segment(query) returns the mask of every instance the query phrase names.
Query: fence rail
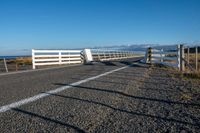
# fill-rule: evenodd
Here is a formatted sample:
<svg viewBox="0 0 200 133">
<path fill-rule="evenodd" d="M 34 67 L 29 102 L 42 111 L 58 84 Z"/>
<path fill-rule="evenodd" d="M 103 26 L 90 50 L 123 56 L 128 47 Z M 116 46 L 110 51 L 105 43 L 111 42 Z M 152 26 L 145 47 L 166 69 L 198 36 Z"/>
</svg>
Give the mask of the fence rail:
<svg viewBox="0 0 200 133">
<path fill-rule="evenodd" d="M 37 68 L 35 67 L 38 66 L 51 65 L 55 65 L 72 64 L 78 64 L 82 63 L 81 52 L 81 50 L 34 50 L 33 48 L 32 53 L 32 61 L 33 69 Z"/>
<path fill-rule="evenodd" d="M 76 64 L 83 63 L 86 59 L 87 55 L 83 55 L 88 53 L 83 51 L 85 50 L 34 50 L 33 48 L 32 53 L 32 61 L 33 69 L 37 68 L 36 67 L 36 66 L 53 65 L 72 64 Z M 126 51 L 114 50 L 96 49 L 91 49 L 91 54 L 93 61 L 103 61 L 116 60 L 135 57 L 141 56 L 140 57 L 144 55 L 137 55 L 133 53 L 135 52 Z"/>
<path fill-rule="evenodd" d="M 97 61 L 103 61 L 114 60 L 125 59 L 134 57 L 139 56 L 140 56 L 140 57 L 144 55 L 137 55 L 133 52 L 131 51 L 127 51 L 111 50 L 96 49 L 92 49 L 92 55 L 94 60 Z"/>
<path fill-rule="evenodd" d="M 87 60 L 87 52 L 83 52 L 87 49 L 81 50 L 37 50 L 33 49 L 32 52 L 32 57 L 28 57 L 24 58 L 25 57 L 16 58 L 11 60 L 1 59 L 0 62 L 0 72 L 8 72 L 22 70 L 26 70 L 35 69 L 41 66 L 61 65 L 68 64 L 80 64 Z M 91 49 L 91 53 L 92 59 L 91 61 L 102 61 L 117 60 L 135 57 L 141 57 L 144 55 L 140 54 L 135 54 L 134 52 L 126 51 L 115 50 L 95 49 Z"/>
<path fill-rule="evenodd" d="M 145 61 L 148 63 L 157 63 L 175 67 L 182 71 L 190 70 L 198 72 L 199 70 L 200 72 L 200 46 L 190 47 L 189 47 L 182 45 L 176 45 L 172 46 L 169 46 L 151 47 L 147 49 L 145 57 Z"/>
<path fill-rule="evenodd" d="M 180 62 L 179 58 L 180 54 L 180 47 L 182 46 L 178 45 L 178 46 L 176 45 L 172 45 L 174 46 L 162 47 L 156 47 L 148 48 L 146 54 L 145 59 L 147 63 L 158 63 L 178 68 L 180 67 Z"/>
</svg>

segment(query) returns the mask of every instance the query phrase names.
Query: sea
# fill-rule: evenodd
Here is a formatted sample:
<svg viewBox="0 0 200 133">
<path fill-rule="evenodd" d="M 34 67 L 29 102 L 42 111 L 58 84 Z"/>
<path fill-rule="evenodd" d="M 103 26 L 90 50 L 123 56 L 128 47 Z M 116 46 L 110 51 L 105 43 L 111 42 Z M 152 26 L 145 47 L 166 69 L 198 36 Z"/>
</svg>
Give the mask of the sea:
<svg viewBox="0 0 200 133">
<path fill-rule="evenodd" d="M 32 57 L 29 55 L 21 55 L 19 56 L 0 56 L 0 59 L 14 59 L 22 57 Z"/>
</svg>

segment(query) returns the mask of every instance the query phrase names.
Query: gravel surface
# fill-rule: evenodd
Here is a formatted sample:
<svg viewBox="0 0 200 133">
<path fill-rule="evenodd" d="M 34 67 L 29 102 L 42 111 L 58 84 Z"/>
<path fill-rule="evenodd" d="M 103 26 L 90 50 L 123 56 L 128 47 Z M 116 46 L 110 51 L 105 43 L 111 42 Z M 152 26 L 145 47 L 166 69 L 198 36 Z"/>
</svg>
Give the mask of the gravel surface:
<svg viewBox="0 0 200 133">
<path fill-rule="evenodd" d="M 64 91 L 25 105 L 19 107 L 0 114 L 0 132 L 73 132 L 143 132 L 193 132 L 200 132 L 200 102 L 199 98 L 200 90 L 200 84 L 199 80 L 185 79 L 179 73 L 172 69 L 155 66 L 150 66 L 143 64 L 134 64 L 127 68 L 99 78 L 70 88 Z M 0 106 L 6 105 L 15 101 L 54 89 L 90 77 L 118 68 L 131 64 L 134 60 L 132 60 L 98 63 L 91 65 L 80 66 L 50 70 L 3 76 L 0 76 Z"/>
</svg>

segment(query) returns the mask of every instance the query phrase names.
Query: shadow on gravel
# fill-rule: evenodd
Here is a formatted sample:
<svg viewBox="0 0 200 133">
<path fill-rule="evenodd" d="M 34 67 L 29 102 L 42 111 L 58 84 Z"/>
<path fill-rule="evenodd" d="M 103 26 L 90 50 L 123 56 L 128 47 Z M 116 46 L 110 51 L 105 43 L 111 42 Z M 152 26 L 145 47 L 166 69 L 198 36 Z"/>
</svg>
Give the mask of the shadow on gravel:
<svg viewBox="0 0 200 133">
<path fill-rule="evenodd" d="M 151 81 L 150 83 L 150 81 L 138 80 L 137 77 L 140 78 L 144 77 L 141 75 L 142 76 L 138 75 L 133 75 L 133 76 L 131 79 L 129 76 L 129 79 L 126 75 L 126 77 L 118 76 L 120 74 L 112 74 L 115 76 L 108 75 L 106 76 L 112 79 L 116 79 L 129 80 L 133 80 L 138 82 L 142 82 L 143 83 L 157 85 L 155 84 L 163 85 L 167 85 L 167 86 L 170 84 L 166 83 L 166 80 L 162 80 L 162 82 L 155 82 Z"/>
<path fill-rule="evenodd" d="M 109 108 L 115 111 L 119 111 L 119 112 L 128 114 L 133 115 L 141 116 L 143 117 L 147 117 L 155 119 L 163 120 L 163 121 L 176 123 L 181 124 L 187 125 L 200 127 L 200 125 L 197 123 L 192 123 L 180 120 L 172 119 L 174 118 L 169 118 L 158 116 L 148 114 L 136 112 L 126 110 L 114 107 L 110 105 L 103 103 L 95 101 L 84 99 L 74 97 L 62 95 L 57 94 L 45 93 L 53 96 L 61 97 L 67 99 L 77 100 L 78 101 L 87 103 L 92 104 L 93 104 Z"/>
<path fill-rule="evenodd" d="M 104 61 L 106 62 L 100 62 L 103 64 L 109 66 L 117 66 L 117 65 L 109 61 Z"/>
<path fill-rule="evenodd" d="M 57 124 L 71 128 L 77 131 L 77 132 L 84 133 L 85 133 L 85 131 L 81 129 L 80 128 L 66 123 L 56 120 L 54 120 L 54 119 L 39 115 L 39 114 L 34 113 L 19 109 L 20 108 L 13 108 L 12 110 L 14 111 L 28 115 L 30 115 L 32 117 L 36 117 L 42 119 L 46 121 L 52 122 Z"/>
<path fill-rule="evenodd" d="M 145 68 L 149 68 L 149 66 L 147 65 L 142 65 L 141 63 L 139 64 L 133 64 L 129 66 L 132 67 L 136 67 Z"/>
<path fill-rule="evenodd" d="M 52 84 L 54 85 L 65 86 L 69 86 L 74 87 L 79 89 L 83 89 L 97 91 L 105 92 L 110 93 L 121 95 L 129 98 L 137 99 L 142 100 L 146 100 L 154 102 L 158 102 L 170 104 L 174 104 L 188 106 L 195 106 L 200 107 L 200 104 L 190 103 L 186 103 L 177 101 L 173 101 L 160 99 L 151 98 L 136 96 L 130 95 L 122 92 L 111 90 L 104 89 L 91 87 L 88 87 L 76 85 L 76 86 L 68 84 L 56 83 Z"/>
<path fill-rule="evenodd" d="M 127 65 L 131 65 L 132 63 L 133 62 L 125 61 L 120 61 L 120 63 Z"/>
</svg>

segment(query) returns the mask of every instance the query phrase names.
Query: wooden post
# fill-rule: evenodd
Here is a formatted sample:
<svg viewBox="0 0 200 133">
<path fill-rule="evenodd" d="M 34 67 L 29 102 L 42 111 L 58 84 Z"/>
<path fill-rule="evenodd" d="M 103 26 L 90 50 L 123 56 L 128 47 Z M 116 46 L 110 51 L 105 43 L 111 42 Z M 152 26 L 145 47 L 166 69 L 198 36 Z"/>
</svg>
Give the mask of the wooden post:
<svg viewBox="0 0 200 133">
<path fill-rule="evenodd" d="M 152 49 L 151 46 L 148 50 L 148 62 L 152 63 Z"/>
<path fill-rule="evenodd" d="M 195 52 L 195 61 L 196 67 L 196 71 L 198 71 L 198 47 L 196 45 Z"/>
<path fill-rule="evenodd" d="M 18 70 L 18 65 L 16 59 L 15 61 L 15 66 L 17 72 Z"/>
<path fill-rule="evenodd" d="M 182 59 L 181 57 L 182 61 L 182 71 L 185 71 L 185 61 L 184 60 L 185 56 L 184 45 L 180 45 L 182 46 Z"/>
<path fill-rule="evenodd" d="M 188 46 L 187 53 L 187 62 L 189 65 L 190 59 L 189 60 L 190 56 L 189 58 L 190 54 L 189 56 L 190 53 L 190 48 Z"/>
<path fill-rule="evenodd" d="M 180 71 L 185 71 L 185 67 L 184 54 L 184 45 L 178 45 L 178 56 L 179 54 L 178 59 L 178 66 Z"/>
<path fill-rule="evenodd" d="M 7 63 L 5 57 L 4 59 L 4 64 L 6 72 L 8 72 Z"/>
<path fill-rule="evenodd" d="M 163 49 L 160 50 L 161 54 L 160 53 L 161 57 L 161 62 L 165 61 L 163 59 Z"/>
</svg>

